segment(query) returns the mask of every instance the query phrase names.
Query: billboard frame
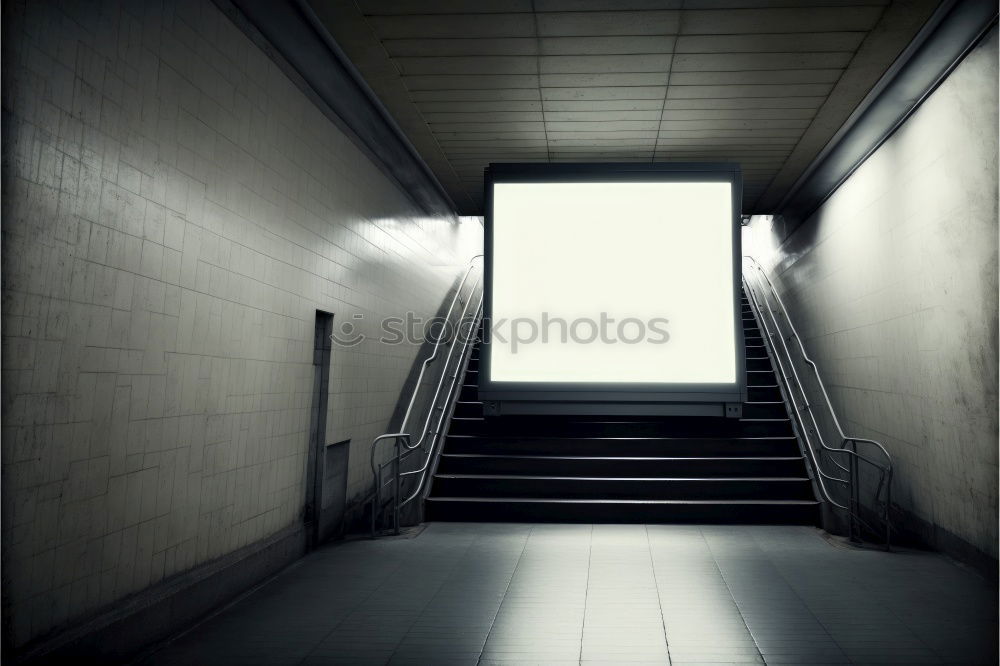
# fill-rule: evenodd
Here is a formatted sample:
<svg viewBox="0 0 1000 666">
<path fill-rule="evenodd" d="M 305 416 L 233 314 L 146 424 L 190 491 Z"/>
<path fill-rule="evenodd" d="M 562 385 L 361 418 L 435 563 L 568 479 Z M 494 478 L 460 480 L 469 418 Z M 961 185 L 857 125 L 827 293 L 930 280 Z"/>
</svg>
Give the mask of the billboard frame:
<svg viewBox="0 0 1000 666">
<path fill-rule="evenodd" d="M 485 277 L 484 288 L 484 333 L 480 355 L 479 396 L 487 415 L 518 413 L 622 414 L 674 414 L 739 416 L 747 395 L 745 347 L 741 311 L 741 223 L 742 177 L 739 165 L 734 163 L 491 163 L 485 171 L 484 216 Z M 735 351 L 736 379 L 731 383 L 675 383 L 520 382 L 494 381 L 490 378 L 490 351 L 492 342 L 488 325 L 493 319 L 492 293 L 494 264 L 493 249 L 493 188 L 496 183 L 587 182 L 729 182 L 732 195 L 732 298 Z"/>
</svg>

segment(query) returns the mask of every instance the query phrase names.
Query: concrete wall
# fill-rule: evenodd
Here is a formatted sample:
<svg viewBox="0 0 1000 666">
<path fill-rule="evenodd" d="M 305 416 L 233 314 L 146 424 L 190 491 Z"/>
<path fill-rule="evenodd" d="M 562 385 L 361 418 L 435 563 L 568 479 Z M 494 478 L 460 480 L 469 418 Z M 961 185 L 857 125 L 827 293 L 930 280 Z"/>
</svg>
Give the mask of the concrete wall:
<svg viewBox="0 0 1000 666">
<path fill-rule="evenodd" d="M 321 308 L 376 335 L 381 316 L 432 315 L 481 241 L 479 224 L 427 218 L 211 2 L 33 2 L 4 3 L 3 104 L 3 594 L 7 635 L 16 646 L 59 629 L 137 591 L 302 522 L 313 375 L 314 312 Z M 357 495 L 369 482 L 367 447 L 372 437 L 384 432 L 418 348 L 386 347 L 373 340 L 352 348 L 333 348 L 327 442 L 352 439 L 347 495 Z"/>
<path fill-rule="evenodd" d="M 997 33 L 995 28 L 903 125 L 804 224 L 784 240 L 776 236 L 780 226 L 761 216 L 752 221 L 746 247 L 768 267 L 809 350 L 825 373 L 832 397 L 849 433 L 883 441 L 896 460 L 894 500 L 904 512 L 904 525 L 938 546 L 960 555 L 997 557 L 998 447 L 997 390 L 998 99 Z"/>
</svg>

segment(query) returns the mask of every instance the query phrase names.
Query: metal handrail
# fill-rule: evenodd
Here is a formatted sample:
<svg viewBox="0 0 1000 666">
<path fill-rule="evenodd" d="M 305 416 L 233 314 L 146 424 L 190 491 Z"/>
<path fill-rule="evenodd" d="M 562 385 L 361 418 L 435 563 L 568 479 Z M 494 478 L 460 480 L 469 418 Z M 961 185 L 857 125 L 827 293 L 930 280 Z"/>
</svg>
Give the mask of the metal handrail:
<svg viewBox="0 0 1000 666">
<path fill-rule="evenodd" d="M 763 309 L 745 273 L 744 281 L 749 299 L 766 333 L 765 339 L 778 365 L 804 439 L 815 469 L 818 485 L 829 503 L 849 513 L 851 539 L 856 538 L 856 529 L 859 524 L 876 533 L 860 514 L 860 487 L 858 463 L 865 462 L 879 471 L 879 482 L 873 496 L 877 504 L 884 486 L 885 499 L 882 515 L 885 532 L 885 547 L 889 547 L 891 540 L 891 524 L 889 516 L 893 470 L 892 457 L 883 445 L 875 440 L 850 436 L 845 433 L 837 416 L 816 363 L 807 353 L 801 338 L 790 317 L 783 301 L 761 265 L 753 256 L 743 256 L 752 264 L 759 285 L 762 279 L 778 307 L 777 314 L 782 315 L 791 332 L 787 338 L 781 334 L 781 328 L 773 308 L 764 296 L 767 313 L 774 327 L 773 332 L 763 314 Z M 797 370 L 787 343 L 791 338 L 795 338 L 802 359 L 812 370 L 820 388 L 823 401 L 841 439 L 840 448 L 829 446 L 825 441 L 810 400 Z M 829 458 L 837 468 L 849 475 L 846 479 L 828 474 L 823 469 L 810 437 L 809 432 L 815 433 L 821 451 L 830 454 L 846 454 L 847 465 L 841 465 L 833 455 Z M 836 482 L 848 488 L 851 498 L 847 506 L 835 500 L 826 485 L 825 481 Z M 858 443 L 872 445 L 886 458 L 885 464 L 878 462 L 856 451 Z M 801 407 L 795 404 L 795 398 L 792 392 L 792 378 L 802 401 Z M 775 337 L 779 338 L 784 352 L 784 360 L 775 345 Z M 802 411 L 808 413 L 812 428 L 803 420 Z M 791 378 L 785 368 L 786 362 L 791 371 Z"/>
<path fill-rule="evenodd" d="M 428 366 L 436 359 L 441 342 L 443 336 L 439 335 L 435 343 L 432 354 L 428 358 L 424 360 L 400 428 L 405 431 L 406 426 L 413 408 L 419 389 L 420 384 Z M 475 266 L 476 260 L 483 258 L 484 254 L 477 254 L 470 259 L 469 265 L 463 278 L 457 289 L 444 318 L 445 323 L 450 321 L 450 317 L 455 305 L 461 294 L 462 289 Z M 481 277 L 477 281 L 477 285 Z"/>
<path fill-rule="evenodd" d="M 850 481 L 824 472 L 817 458 L 808 434 L 808 429 L 803 429 L 803 435 L 807 444 L 806 450 L 813 461 L 813 465 L 818 475 L 817 481 L 823 494 L 828 501 L 838 508 L 849 510 L 849 506 L 841 504 L 835 500 L 826 485 L 825 481 L 837 482 L 849 487 Z M 756 312 L 767 334 L 766 340 L 778 365 L 781 374 L 786 386 L 790 385 L 789 379 L 784 367 L 784 363 L 773 346 L 773 334 L 764 319 L 756 296 L 744 277 L 744 282 L 752 306 Z M 833 453 L 839 450 L 826 445 L 820 435 L 820 446 Z M 796 419 L 802 426 L 800 409 L 796 408 L 795 415 Z M 846 468 L 842 468 L 846 472 L 850 471 Z"/>
<path fill-rule="evenodd" d="M 399 502 L 399 491 L 402 478 L 420 472 L 421 476 L 415 494 L 419 493 L 424 481 L 424 474 L 432 455 L 428 455 L 421 469 L 411 472 L 401 473 L 400 468 L 403 459 L 423 446 L 433 414 L 440 409 L 437 405 L 443 382 L 454 353 L 458 336 L 452 341 L 445 362 L 418 439 L 414 443 L 410 433 L 406 432 L 406 426 L 409 421 L 427 369 L 437 359 L 444 337 L 443 332 L 435 341 L 432 353 L 423 361 L 398 433 L 385 433 L 373 439 L 370 449 L 370 461 L 375 487 L 372 495 L 371 532 L 373 537 L 377 533 L 377 516 L 381 503 L 381 490 L 387 484 L 383 480 L 383 469 L 393 466 L 392 482 L 394 486 L 393 499 L 393 532 L 399 534 L 399 510 L 413 498 L 412 495 L 403 502 Z M 458 326 L 464 321 L 476 290 L 482 279 L 482 273 L 475 281 L 467 299 L 461 299 L 462 291 L 478 260 L 485 255 L 480 254 L 473 256 L 443 319 L 446 324 L 450 322 L 456 303 L 462 301 L 463 307 Z M 382 441 L 393 441 L 395 453 L 389 460 L 376 466 L 375 459 L 378 446 Z M 463 355 L 476 329 L 474 324 L 463 348 Z M 482 300 L 481 294 L 476 312 L 481 312 Z M 441 419 L 439 419 L 435 434 L 440 430 Z M 430 449 L 432 454 L 435 442 L 432 441 Z M 449 398 L 454 393 L 450 389 Z"/>
<path fill-rule="evenodd" d="M 375 482 L 374 492 L 372 500 L 371 529 L 372 537 L 376 531 L 376 516 L 381 503 L 381 490 L 384 485 L 382 481 L 382 471 L 387 464 L 379 464 L 376 468 L 375 457 L 375 452 L 380 441 L 393 440 L 395 445 L 396 454 L 393 460 L 397 470 L 394 487 L 394 502 L 398 503 L 399 488 L 398 471 L 398 466 L 400 462 L 400 443 L 408 447 L 409 437 L 407 433 L 398 432 L 380 435 L 373 440 L 370 450 L 370 464 Z M 394 533 L 399 534 L 398 511 L 394 515 Z"/>
<path fill-rule="evenodd" d="M 451 403 L 454 395 L 458 379 L 461 375 L 461 362 L 459 362 L 451 376 L 450 380 L 448 396 L 440 409 L 438 421 L 434 429 L 427 456 L 419 469 L 401 473 L 401 477 L 420 474 L 420 478 L 412 494 L 402 501 L 399 506 L 405 506 L 420 494 L 427 470 L 434 457 L 435 450 L 442 431 L 442 425 L 446 415 L 446 411 L 443 406 Z M 464 342 L 462 352 L 459 356 L 460 360 L 466 356 L 469 346 L 476 337 L 475 333 L 478 328 L 479 321 L 482 316 L 482 309 L 483 297 L 481 293 L 474 318 L 471 323 L 469 333 Z M 444 378 L 444 372 L 438 387 L 439 391 Z M 430 410 L 429 415 L 433 413 L 434 410 Z M 434 397 L 436 402 L 437 392 Z"/>
</svg>

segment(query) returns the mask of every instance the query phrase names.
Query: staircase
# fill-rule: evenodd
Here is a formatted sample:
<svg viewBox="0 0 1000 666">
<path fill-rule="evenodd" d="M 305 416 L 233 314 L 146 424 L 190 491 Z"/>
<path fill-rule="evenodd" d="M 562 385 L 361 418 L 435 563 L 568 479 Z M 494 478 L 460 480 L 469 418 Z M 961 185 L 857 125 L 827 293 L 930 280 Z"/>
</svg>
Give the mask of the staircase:
<svg viewBox="0 0 1000 666">
<path fill-rule="evenodd" d="M 426 503 L 427 520 L 494 521 L 773 523 L 818 525 L 820 508 L 758 327 L 744 293 L 742 310 L 746 347 L 749 401 L 744 404 L 742 419 L 698 417 L 600 417 L 556 416 L 504 417 L 486 422 L 477 393 L 479 348 L 473 353 Z"/>
</svg>

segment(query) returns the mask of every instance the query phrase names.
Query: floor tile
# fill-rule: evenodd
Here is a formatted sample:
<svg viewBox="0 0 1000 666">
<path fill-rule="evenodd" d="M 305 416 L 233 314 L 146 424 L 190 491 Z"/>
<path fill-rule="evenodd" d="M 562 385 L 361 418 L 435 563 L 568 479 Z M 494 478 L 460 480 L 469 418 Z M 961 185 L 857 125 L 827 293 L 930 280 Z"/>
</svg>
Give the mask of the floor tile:
<svg viewBox="0 0 1000 666">
<path fill-rule="evenodd" d="M 935 554 L 915 551 L 888 553 L 846 546 L 811 528 L 759 526 L 494 524 L 433 523 L 414 538 L 347 541 L 321 548 L 259 589 L 147 656 L 143 664 L 390 664 L 394 665 L 607 664 L 962 664 L 997 663 L 997 586 Z"/>
</svg>

